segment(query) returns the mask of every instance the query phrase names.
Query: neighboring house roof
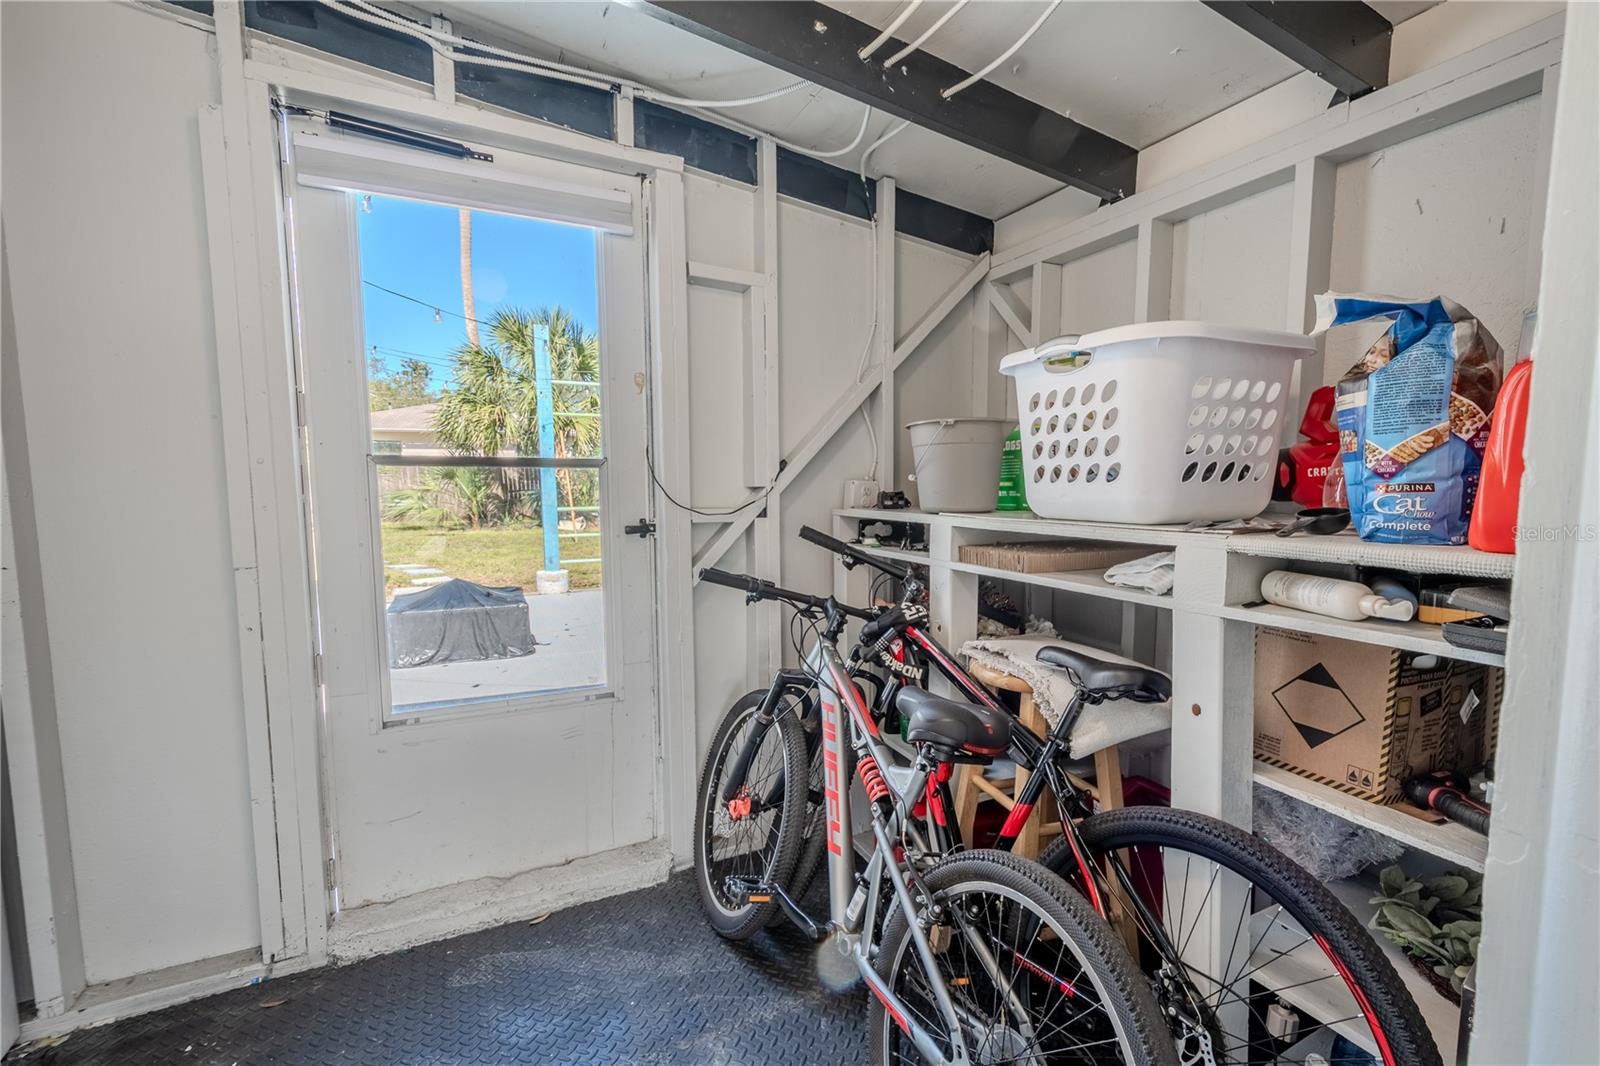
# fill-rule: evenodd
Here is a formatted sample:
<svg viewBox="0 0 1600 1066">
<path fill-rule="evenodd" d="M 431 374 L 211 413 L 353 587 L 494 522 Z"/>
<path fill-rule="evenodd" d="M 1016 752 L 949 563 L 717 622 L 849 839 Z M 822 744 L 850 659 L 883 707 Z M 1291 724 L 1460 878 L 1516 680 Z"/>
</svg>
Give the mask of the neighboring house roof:
<svg viewBox="0 0 1600 1066">
<path fill-rule="evenodd" d="M 370 412 L 370 423 L 374 437 L 389 434 L 432 434 L 434 429 L 434 419 L 439 406 L 436 402 Z"/>
</svg>

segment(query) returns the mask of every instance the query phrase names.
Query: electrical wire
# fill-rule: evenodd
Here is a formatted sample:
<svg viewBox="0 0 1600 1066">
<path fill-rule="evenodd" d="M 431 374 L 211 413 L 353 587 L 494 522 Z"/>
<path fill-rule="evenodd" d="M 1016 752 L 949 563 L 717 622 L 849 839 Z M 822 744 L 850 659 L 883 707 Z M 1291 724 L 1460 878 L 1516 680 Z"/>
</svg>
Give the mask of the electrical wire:
<svg viewBox="0 0 1600 1066">
<path fill-rule="evenodd" d="M 909 126 L 909 120 L 904 120 L 889 129 L 875 141 L 864 151 L 858 166 L 859 174 L 864 184 L 866 180 L 867 164 L 872 154 L 878 149 Z"/>
<path fill-rule="evenodd" d="M 810 83 L 801 79 L 767 92 L 730 100 L 702 100 L 675 96 L 625 78 L 610 78 L 570 65 L 483 43 L 409 20 L 363 0 L 319 0 L 323 5 L 364 22 L 392 29 L 428 43 L 434 51 L 453 61 L 537 74 L 608 90 L 623 86 L 632 89 L 636 97 L 681 107 L 727 108 L 759 104 L 805 88 Z M 483 55 L 461 53 L 461 47 Z"/>
<path fill-rule="evenodd" d="M 858 51 L 859 58 L 863 60 L 870 58 L 917 9 L 921 4 L 923 0 L 910 0 L 909 4 L 885 27 L 875 39 Z"/>
<path fill-rule="evenodd" d="M 836 150 L 824 151 L 792 145 L 776 137 L 772 138 L 779 143 L 817 158 L 835 158 L 846 155 L 855 150 L 864 138 L 874 109 L 869 105 L 864 108 L 861 123 L 855 136 L 849 144 L 842 148 Z"/>
<path fill-rule="evenodd" d="M 949 8 L 920 35 L 910 43 L 883 62 L 883 67 L 887 69 L 918 49 L 926 42 L 969 2 L 969 0 L 958 0 Z"/>
<path fill-rule="evenodd" d="M 764 504 L 777 488 L 777 475 L 772 479 L 764 490 L 746 502 L 729 509 L 721 510 L 705 510 L 682 502 L 675 498 L 658 477 L 653 464 L 653 448 L 647 444 L 645 451 L 647 470 L 651 481 L 667 501 L 680 510 L 703 517 L 716 518 L 731 517 L 757 504 Z M 778 473 L 780 477 L 787 464 L 787 460 L 780 460 Z"/>
<path fill-rule="evenodd" d="M 1046 8 L 1029 28 L 1020 38 L 991 62 L 965 79 L 955 85 L 940 91 L 940 95 L 947 100 L 979 81 L 1006 61 L 1026 43 L 1059 6 L 1062 0 L 1052 0 Z"/>
</svg>

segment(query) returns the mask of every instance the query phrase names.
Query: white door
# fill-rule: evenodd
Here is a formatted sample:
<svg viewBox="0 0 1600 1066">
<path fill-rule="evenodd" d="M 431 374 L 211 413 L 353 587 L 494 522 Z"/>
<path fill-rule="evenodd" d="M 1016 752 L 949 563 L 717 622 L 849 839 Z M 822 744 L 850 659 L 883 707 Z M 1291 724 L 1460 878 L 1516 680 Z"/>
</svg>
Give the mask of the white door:
<svg viewBox="0 0 1600 1066">
<path fill-rule="evenodd" d="M 332 841 L 335 906 L 349 908 L 487 876 L 503 877 L 650 839 L 659 834 L 651 542 L 622 532 L 649 512 L 644 453 L 647 415 L 641 179 L 496 151 L 493 159 L 459 158 L 371 141 L 297 119 L 290 127 L 289 219 L 291 284 L 307 429 L 309 497 L 324 702 L 324 793 Z M 464 301 L 463 274 L 473 280 L 474 302 Z M 559 304 L 567 318 L 538 312 Z"/>
</svg>

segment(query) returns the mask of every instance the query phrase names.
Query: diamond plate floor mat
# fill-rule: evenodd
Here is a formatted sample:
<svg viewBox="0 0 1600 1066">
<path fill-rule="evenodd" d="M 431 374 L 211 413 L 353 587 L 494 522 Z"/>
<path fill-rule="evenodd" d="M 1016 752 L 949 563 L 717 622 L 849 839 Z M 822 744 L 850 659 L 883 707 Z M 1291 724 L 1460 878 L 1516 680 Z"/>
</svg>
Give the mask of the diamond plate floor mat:
<svg viewBox="0 0 1600 1066">
<path fill-rule="evenodd" d="M 829 995 L 816 982 L 812 947 L 785 924 L 737 946 L 719 939 L 703 919 L 691 873 L 681 873 L 659 887 L 557 912 L 539 925 L 513 924 L 335 968 L 287 977 L 102 1027 L 78 1031 L 57 1046 L 12 1052 L 3 1062 L 39 1066 L 254 1066 L 265 1064 L 468 1066 L 483 1064 L 741 1064 L 847 1064 L 866 1060 L 865 992 Z"/>
</svg>

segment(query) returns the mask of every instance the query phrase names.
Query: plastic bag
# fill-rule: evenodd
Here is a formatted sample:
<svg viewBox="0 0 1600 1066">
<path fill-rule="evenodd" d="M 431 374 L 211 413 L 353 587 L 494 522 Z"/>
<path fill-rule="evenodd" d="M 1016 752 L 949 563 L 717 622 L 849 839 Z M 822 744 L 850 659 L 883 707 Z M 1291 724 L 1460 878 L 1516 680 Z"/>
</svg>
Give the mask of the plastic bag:
<svg viewBox="0 0 1600 1066">
<path fill-rule="evenodd" d="M 1324 882 L 1348 878 L 1366 869 L 1395 862 L 1405 850 L 1401 844 L 1376 832 L 1346 821 L 1316 807 L 1258 784 L 1254 788 L 1253 832 Z"/>
<path fill-rule="evenodd" d="M 1363 539 L 1391 543 L 1464 544 L 1503 363 L 1500 346 L 1483 325 L 1461 306 L 1443 297 L 1414 301 L 1378 296 L 1325 293 L 1317 298 L 1318 321 L 1314 333 L 1324 332 L 1333 326 L 1374 319 L 1390 319 L 1390 327 L 1336 386 L 1336 406 L 1344 480 L 1354 527 Z"/>
</svg>

